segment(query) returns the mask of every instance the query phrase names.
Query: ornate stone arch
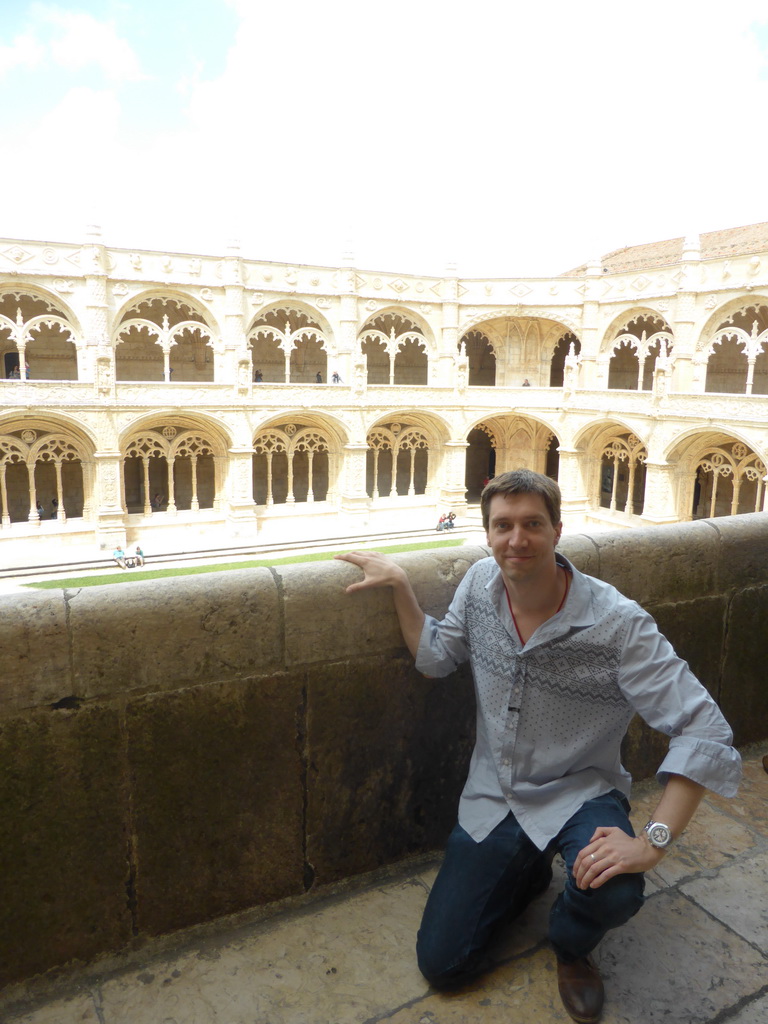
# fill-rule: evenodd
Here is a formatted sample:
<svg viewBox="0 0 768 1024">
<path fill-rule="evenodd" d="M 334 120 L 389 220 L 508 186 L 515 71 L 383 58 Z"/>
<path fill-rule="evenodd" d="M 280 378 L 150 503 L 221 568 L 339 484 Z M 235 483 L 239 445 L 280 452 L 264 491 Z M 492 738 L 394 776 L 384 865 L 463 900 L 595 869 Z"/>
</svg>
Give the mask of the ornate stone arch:
<svg viewBox="0 0 768 1024">
<path fill-rule="evenodd" d="M 520 468 L 527 468 L 558 479 L 559 439 L 552 426 L 537 418 L 515 413 L 505 414 L 500 413 L 483 419 L 473 425 L 467 433 L 466 473 L 465 482 L 470 499 L 478 497 L 486 478 Z M 481 434 L 490 440 L 490 448 L 483 442 Z"/>
<path fill-rule="evenodd" d="M 496 355 L 494 347 L 494 342 L 478 329 L 474 329 L 461 337 L 457 345 L 459 353 L 467 358 L 468 370 L 468 386 L 494 386 L 496 381 Z"/>
<path fill-rule="evenodd" d="M 666 368 L 673 362 L 674 335 L 665 317 L 660 313 L 644 307 L 637 309 L 630 309 L 614 319 L 604 335 L 600 350 L 600 359 L 608 362 L 608 389 L 651 390 L 654 370 L 659 359 Z"/>
<path fill-rule="evenodd" d="M 318 418 L 300 412 L 291 417 L 281 416 L 279 422 L 264 427 L 255 434 L 253 442 L 253 495 L 255 504 L 267 507 L 277 504 L 311 503 L 328 500 L 334 491 L 340 463 L 341 445 L 338 433 Z"/>
<path fill-rule="evenodd" d="M 124 465 L 123 480 L 123 500 L 126 513 L 137 512 L 146 515 L 163 511 L 173 515 L 182 510 L 197 511 L 221 506 L 227 458 L 227 446 L 220 432 L 203 421 L 195 422 L 194 418 L 172 414 L 159 423 L 156 415 L 143 418 L 148 422 L 135 424 L 124 432 L 121 444 Z"/>
<path fill-rule="evenodd" d="M 708 518 L 762 511 L 766 503 L 765 481 L 768 459 L 764 451 L 732 432 L 705 430 L 693 430 L 677 438 L 670 447 L 669 460 L 676 468 L 680 497 L 679 518 L 685 520 L 693 518 Z"/>
<path fill-rule="evenodd" d="M 389 498 L 393 499 L 428 494 L 435 484 L 437 470 L 441 462 L 445 445 L 451 437 L 450 425 L 442 418 L 422 410 L 399 410 L 397 414 L 382 414 L 368 426 L 366 434 L 367 446 L 366 492 L 373 500 Z"/>
<path fill-rule="evenodd" d="M 489 321 L 512 319 L 543 319 L 559 325 L 564 329 L 578 335 L 581 328 L 580 316 L 577 310 L 565 310 L 557 307 L 550 309 L 541 309 L 529 308 L 519 304 L 470 314 L 459 326 L 459 336 L 463 336 L 467 332 Z"/>
<path fill-rule="evenodd" d="M 328 358 L 336 356 L 336 342 L 332 331 L 326 319 L 308 304 L 290 299 L 271 303 L 259 311 L 252 321 L 246 334 L 248 344 L 251 348 L 255 375 L 259 381 L 279 383 L 328 383 Z"/>
<path fill-rule="evenodd" d="M 522 386 L 526 380 L 536 387 L 549 382 L 552 357 L 559 340 L 570 331 L 575 337 L 576 329 L 572 317 L 560 315 L 560 311 L 525 309 L 521 307 L 510 307 L 503 310 L 492 310 L 470 316 L 460 327 L 458 336 L 462 339 L 476 331 L 481 331 L 492 348 L 495 361 L 495 382 L 497 386 Z"/>
<path fill-rule="evenodd" d="M 388 384 L 393 385 L 416 384 L 427 384 L 429 380 L 429 360 L 435 353 L 434 343 L 425 333 L 420 319 L 409 311 L 396 307 L 377 311 L 366 319 L 357 337 L 358 358 L 366 363 L 368 384 Z"/>
<path fill-rule="evenodd" d="M 133 298 L 123 311 L 113 332 L 111 344 L 114 351 L 116 379 L 125 381 L 146 380 L 209 382 L 214 381 L 214 355 L 219 339 L 205 312 L 195 301 L 185 296 L 167 293 L 145 292 Z"/>
<path fill-rule="evenodd" d="M 391 319 L 398 323 L 407 323 L 411 325 L 410 329 L 422 334 L 426 341 L 428 354 L 433 357 L 438 351 L 438 345 L 433 327 L 427 318 L 414 308 L 403 304 L 392 303 L 369 312 L 359 320 L 357 332 L 359 336 L 373 322 L 383 318 L 389 323 Z M 400 327 L 396 332 L 400 334 Z"/>
<path fill-rule="evenodd" d="M 705 392 L 712 393 L 768 394 L 768 299 L 753 297 L 730 303 L 717 315 L 710 317 L 707 325 L 698 342 L 694 362 L 700 375 L 706 365 Z"/>
<path fill-rule="evenodd" d="M 623 513 L 628 516 L 642 514 L 645 502 L 646 463 L 648 456 L 647 443 L 627 425 L 614 421 L 585 426 L 579 433 L 575 445 L 584 449 L 587 492 L 590 507 L 596 510 L 602 508 L 614 513 Z"/>
<path fill-rule="evenodd" d="M 4 377 L 17 376 L 22 379 L 77 380 L 79 376 L 78 362 L 85 343 L 76 319 L 68 308 L 39 289 L 25 287 L 20 289 L 7 288 L 0 292 L 0 349 L 4 357 L 2 371 Z"/>
<path fill-rule="evenodd" d="M 56 519 L 62 525 L 70 518 L 90 518 L 93 462 L 93 447 L 77 430 L 70 431 L 64 424 L 35 419 L 29 422 L 9 421 L 0 426 L 0 490 L 3 526 L 8 526 L 14 521 L 38 522 L 42 519 Z"/>
</svg>

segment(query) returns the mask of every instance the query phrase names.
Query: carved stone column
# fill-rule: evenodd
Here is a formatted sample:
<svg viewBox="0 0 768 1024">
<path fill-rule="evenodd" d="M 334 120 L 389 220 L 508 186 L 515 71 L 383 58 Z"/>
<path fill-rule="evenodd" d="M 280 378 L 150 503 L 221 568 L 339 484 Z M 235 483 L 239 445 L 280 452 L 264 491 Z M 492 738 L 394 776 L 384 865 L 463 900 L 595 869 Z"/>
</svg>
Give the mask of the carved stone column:
<svg viewBox="0 0 768 1024">
<path fill-rule="evenodd" d="M 654 523 L 667 523 L 676 522 L 683 518 L 691 518 L 679 514 L 676 505 L 674 489 L 674 475 L 677 469 L 668 463 L 646 462 L 646 476 L 644 505 L 642 515 L 643 520 Z"/>
<path fill-rule="evenodd" d="M 358 320 L 358 297 L 356 293 L 356 277 L 354 269 L 354 256 L 350 253 L 345 253 L 340 275 L 342 286 L 339 302 L 338 369 L 344 383 L 352 386 L 358 394 L 365 390 L 365 359 L 359 355 L 357 338 Z M 360 364 L 363 368 L 360 373 Z"/>
<path fill-rule="evenodd" d="M 582 367 L 581 386 L 586 389 L 598 389 L 607 387 L 607 369 L 609 357 L 601 361 L 599 357 L 599 348 L 601 339 L 599 331 L 599 282 L 602 277 L 602 268 L 599 260 L 593 260 L 588 263 L 585 275 L 585 288 L 582 312 L 582 325 L 580 334 L 581 346 L 581 363 Z"/>
<path fill-rule="evenodd" d="M 689 292 L 682 292 L 677 295 L 675 319 L 671 325 L 674 335 L 673 366 L 672 379 L 669 386 L 670 391 L 678 393 L 704 393 L 706 382 L 706 355 L 696 352 L 695 324 L 696 320 L 696 296 Z"/>
<path fill-rule="evenodd" d="M 369 506 L 370 500 L 366 491 L 366 473 L 368 446 L 366 442 L 351 442 L 343 446 L 344 456 L 342 475 L 343 481 L 341 500 L 342 510 L 347 513 L 356 514 L 367 513 Z"/>
<path fill-rule="evenodd" d="M 228 450 L 227 497 L 227 518 L 231 523 L 240 524 L 251 524 L 255 530 L 257 516 L 253 493 L 253 452 L 251 447 L 233 447 Z"/>
<path fill-rule="evenodd" d="M 91 226 L 89 234 L 92 243 L 83 248 L 83 264 L 88 270 L 85 282 L 86 306 L 83 324 L 85 347 L 77 350 L 78 378 L 82 381 L 94 381 L 101 397 L 114 393 L 114 364 L 115 352 L 111 345 L 110 330 L 110 314 L 107 290 L 107 278 L 105 252 L 100 239 L 100 229 Z M 112 379 L 105 386 L 106 378 Z"/>
<path fill-rule="evenodd" d="M 442 471 L 442 481 L 435 490 L 439 495 L 441 509 L 445 506 L 459 514 L 465 514 L 467 509 L 466 492 L 466 453 L 469 445 L 465 438 L 446 442 L 443 449 L 444 453 Z"/>
<path fill-rule="evenodd" d="M 560 448 L 558 480 L 562 496 L 562 518 L 565 523 L 581 517 L 589 511 L 589 497 L 587 483 L 587 457 L 585 452 L 572 449 Z"/>
<path fill-rule="evenodd" d="M 123 507 L 123 458 L 120 452 L 114 451 L 96 452 L 94 457 L 95 471 L 95 482 L 94 493 L 96 509 L 95 518 L 96 525 L 95 534 L 101 549 L 112 549 L 119 544 L 124 546 L 126 542 L 126 532 L 125 515 Z"/>
<path fill-rule="evenodd" d="M 446 268 L 446 277 L 443 282 L 444 300 L 442 304 L 442 335 L 438 362 L 431 384 L 438 386 L 451 386 L 457 383 L 454 378 L 459 368 L 456 363 L 459 339 L 458 280 L 455 275 L 456 268 L 454 264 L 449 264 Z M 463 385 L 465 389 L 467 380 L 466 352 L 464 352 L 465 359 Z"/>
</svg>

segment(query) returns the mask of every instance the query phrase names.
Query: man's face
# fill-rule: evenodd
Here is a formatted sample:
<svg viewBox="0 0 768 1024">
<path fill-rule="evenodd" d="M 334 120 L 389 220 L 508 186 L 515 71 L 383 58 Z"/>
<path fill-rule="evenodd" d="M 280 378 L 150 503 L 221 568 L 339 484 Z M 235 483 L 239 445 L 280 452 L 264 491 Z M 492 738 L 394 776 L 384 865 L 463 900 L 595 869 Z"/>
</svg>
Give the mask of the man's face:
<svg viewBox="0 0 768 1024">
<path fill-rule="evenodd" d="M 551 573 L 554 562 L 554 552 L 562 530 L 562 523 L 553 526 L 543 498 L 536 494 L 496 495 L 491 499 L 489 510 L 488 543 L 506 581 L 513 583 L 534 581 L 544 574 Z"/>
</svg>

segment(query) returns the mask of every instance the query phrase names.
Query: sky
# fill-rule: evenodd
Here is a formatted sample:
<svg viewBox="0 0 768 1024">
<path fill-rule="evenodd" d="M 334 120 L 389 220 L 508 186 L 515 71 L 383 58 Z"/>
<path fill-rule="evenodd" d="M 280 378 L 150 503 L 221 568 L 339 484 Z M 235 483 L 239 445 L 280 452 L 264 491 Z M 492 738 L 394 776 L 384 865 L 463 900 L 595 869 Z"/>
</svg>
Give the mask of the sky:
<svg viewBox="0 0 768 1024">
<path fill-rule="evenodd" d="M 722 4 L 669 0 L 628 4 L 602 0 L 159 0 L 76 0 L 65 4 L 4 0 L 0 25 L 0 237 L 80 243 L 89 224 L 99 224 L 107 246 L 219 255 L 235 240 L 246 259 L 337 266 L 350 251 L 358 268 L 440 275 L 451 265 L 467 277 L 552 276 L 624 246 L 768 220 L 765 113 L 768 109 L 768 8 L 763 0 L 730 0 Z"/>
</svg>

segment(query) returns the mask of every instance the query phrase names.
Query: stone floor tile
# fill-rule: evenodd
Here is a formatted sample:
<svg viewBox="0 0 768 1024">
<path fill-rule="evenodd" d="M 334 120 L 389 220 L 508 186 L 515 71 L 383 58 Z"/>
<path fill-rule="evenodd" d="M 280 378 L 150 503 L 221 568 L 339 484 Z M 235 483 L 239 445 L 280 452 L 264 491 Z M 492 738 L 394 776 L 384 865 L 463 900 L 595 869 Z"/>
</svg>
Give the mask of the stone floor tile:
<svg viewBox="0 0 768 1024">
<path fill-rule="evenodd" d="M 720 868 L 732 862 L 733 858 L 754 848 L 759 839 L 747 824 L 736 820 L 704 801 L 700 806 L 694 819 L 673 845 L 655 870 L 648 875 L 659 887 L 675 885 L 683 879 Z M 646 813 L 643 824 L 649 819 Z"/>
<path fill-rule="evenodd" d="M 69 998 L 58 999 L 32 1012 L 5 1018 L 11 1024 L 101 1024 L 95 1004 L 91 995 L 85 993 Z"/>
<path fill-rule="evenodd" d="M 728 1019 L 728 1024 L 768 1024 L 768 995 L 764 995 L 763 997 L 751 1002 L 734 1015 Z"/>
<path fill-rule="evenodd" d="M 751 758 L 744 761 L 744 773 L 737 800 L 730 800 L 707 792 L 707 801 L 727 814 L 746 822 L 749 827 L 762 836 L 768 837 L 768 816 L 766 812 L 766 803 L 768 799 L 768 774 L 763 768 L 760 758 Z"/>
<path fill-rule="evenodd" d="M 654 896 L 634 919 L 622 928 L 610 933 L 599 948 L 597 957 L 610 995 L 610 1012 L 606 1012 L 603 1024 L 651 1024 L 658 1021 L 703 1024 L 731 1006 L 736 1006 L 746 995 L 759 992 L 763 985 L 764 957 L 748 943 L 676 892 L 666 891 Z"/>
<path fill-rule="evenodd" d="M 571 1020 L 562 1007 L 557 989 L 555 959 L 549 950 L 540 950 L 498 968 L 473 984 L 451 993 L 430 992 L 416 1003 L 396 1010 L 381 1019 L 389 1024 L 540 1024 L 560 1024 Z"/>
<path fill-rule="evenodd" d="M 291 1024 L 357 1024 L 418 996 L 428 989 L 415 964 L 414 941 L 426 894 L 414 880 L 376 889 L 289 918 L 278 919 L 223 945 L 212 944 L 183 958 L 108 982 L 101 990 L 104 1024 L 155 1024 L 166 1021 L 184 1024 Z M 180 1016 L 182 1006 L 194 1007 L 194 1018 Z"/>
<path fill-rule="evenodd" d="M 685 884 L 681 888 L 683 892 L 749 942 L 754 943 L 764 950 L 768 950 L 768 853 L 764 852 L 739 861 L 722 870 L 715 878 L 701 878 Z"/>
</svg>

